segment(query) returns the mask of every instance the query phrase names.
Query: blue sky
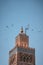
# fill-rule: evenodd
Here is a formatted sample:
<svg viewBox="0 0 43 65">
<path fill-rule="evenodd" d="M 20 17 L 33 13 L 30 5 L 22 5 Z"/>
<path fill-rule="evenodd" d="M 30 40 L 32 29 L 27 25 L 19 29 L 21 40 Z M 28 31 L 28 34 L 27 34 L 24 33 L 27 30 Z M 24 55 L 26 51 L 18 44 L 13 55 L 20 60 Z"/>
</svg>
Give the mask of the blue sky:
<svg viewBox="0 0 43 65">
<path fill-rule="evenodd" d="M 11 50 L 15 45 L 15 38 L 18 34 L 20 31 L 21 25 L 22 27 L 23 25 L 24 31 L 26 27 L 29 23 L 30 27 L 29 25 L 29 30 L 27 31 L 27 35 L 29 35 L 29 46 L 33 48 L 35 48 L 35 53 L 36 61 L 36 65 L 43 65 L 43 0 L 0 0 L 0 64 L 3 65 L 8 65 L 9 54 L 9 50 Z"/>
</svg>

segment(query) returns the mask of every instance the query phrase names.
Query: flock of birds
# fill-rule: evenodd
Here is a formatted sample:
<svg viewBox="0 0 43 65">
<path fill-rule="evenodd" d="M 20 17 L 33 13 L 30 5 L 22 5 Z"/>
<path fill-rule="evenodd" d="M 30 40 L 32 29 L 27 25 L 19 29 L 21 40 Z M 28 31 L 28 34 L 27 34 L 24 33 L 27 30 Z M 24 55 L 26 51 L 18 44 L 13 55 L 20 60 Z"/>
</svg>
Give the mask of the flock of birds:
<svg viewBox="0 0 43 65">
<path fill-rule="evenodd" d="M 11 27 L 15 26 L 13 25 L 15 24 L 11 24 Z M 6 27 L 7 28 L 9 28 L 8 24 Z"/>
<path fill-rule="evenodd" d="M 26 30 L 30 29 L 30 25 L 28 24 L 26 28 L 25 27 Z M 9 26 L 7 24 L 6 28 L 9 29 Z M 14 27 L 14 24 L 11 24 L 11 27 Z M 32 29 L 31 27 L 31 31 L 34 31 L 33 27 Z M 41 32 L 40 28 L 39 30 L 36 31 Z"/>
</svg>

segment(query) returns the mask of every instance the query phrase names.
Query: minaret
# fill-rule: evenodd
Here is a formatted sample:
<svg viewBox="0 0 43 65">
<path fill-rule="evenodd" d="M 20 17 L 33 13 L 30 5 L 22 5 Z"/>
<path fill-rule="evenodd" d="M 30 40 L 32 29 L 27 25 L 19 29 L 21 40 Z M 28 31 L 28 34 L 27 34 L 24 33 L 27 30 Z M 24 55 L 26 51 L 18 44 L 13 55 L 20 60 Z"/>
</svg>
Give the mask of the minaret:
<svg viewBox="0 0 43 65">
<path fill-rule="evenodd" d="M 23 30 L 23 27 L 21 27 L 20 32 L 16 37 L 15 42 L 16 45 L 15 46 L 10 52 L 9 50 L 9 65 L 35 65 L 35 49 L 34 48 L 30 48 L 29 45 L 29 36 L 26 35 Z"/>
</svg>

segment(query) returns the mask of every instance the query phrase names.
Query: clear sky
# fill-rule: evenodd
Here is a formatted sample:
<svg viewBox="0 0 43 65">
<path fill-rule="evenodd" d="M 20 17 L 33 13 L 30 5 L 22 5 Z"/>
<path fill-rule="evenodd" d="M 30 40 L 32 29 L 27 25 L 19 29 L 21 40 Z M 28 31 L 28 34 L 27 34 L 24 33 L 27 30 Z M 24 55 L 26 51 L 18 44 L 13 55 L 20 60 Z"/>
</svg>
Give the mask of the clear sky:
<svg viewBox="0 0 43 65">
<path fill-rule="evenodd" d="M 8 65 L 9 53 L 9 52 L 15 45 L 15 38 L 18 34 L 20 31 L 21 26 L 23 26 L 24 30 L 25 28 L 29 23 L 29 30 L 27 31 L 27 35 L 29 35 L 29 43 L 30 47 L 35 48 L 35 53 L 36 61 L 36 65 L 43 65 L 43 0 L 0 0 L 0 65 Z"/>
</svg>

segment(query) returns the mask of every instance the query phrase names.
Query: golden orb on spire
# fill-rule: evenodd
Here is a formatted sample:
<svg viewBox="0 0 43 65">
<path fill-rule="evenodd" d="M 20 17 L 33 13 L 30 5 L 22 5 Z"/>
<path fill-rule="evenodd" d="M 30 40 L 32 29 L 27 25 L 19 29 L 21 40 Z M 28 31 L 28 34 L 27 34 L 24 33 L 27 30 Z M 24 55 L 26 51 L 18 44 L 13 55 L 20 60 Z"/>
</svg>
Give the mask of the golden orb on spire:
<svg viewBox="0 0 43 65">
<path fill-rule="evenodd" d="M 20 32 L 23 33 L 23 27 L 21 27 Z"/>
</svg>

